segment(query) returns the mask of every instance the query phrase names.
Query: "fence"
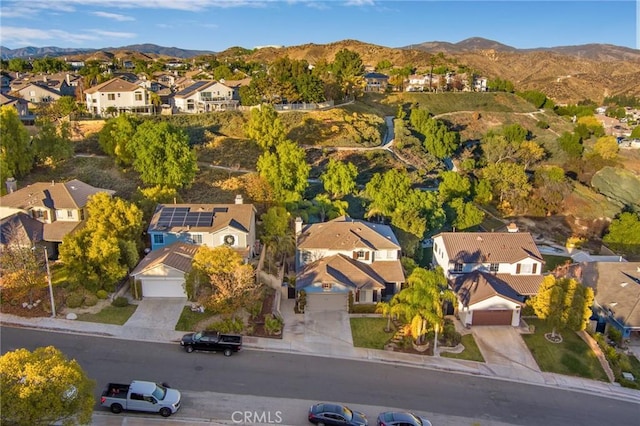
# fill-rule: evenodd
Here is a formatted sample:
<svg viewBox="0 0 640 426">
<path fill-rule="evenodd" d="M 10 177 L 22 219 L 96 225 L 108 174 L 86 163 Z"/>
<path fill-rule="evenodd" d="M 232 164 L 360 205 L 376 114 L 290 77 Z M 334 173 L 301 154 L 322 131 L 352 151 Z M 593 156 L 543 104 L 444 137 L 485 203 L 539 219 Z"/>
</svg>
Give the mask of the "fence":
<svg viewBox="0 0 640 426">
<path fill-rule="evenodd" d="M 284 273 L 284 264 L 277 271 L 277 277 L 263 270 L 267 249 L 266 244 L 262 249 L 256 270 L 256 279 L 257 283 L 262 283 L 267 285 L 275 290 L 273 307 L 272 311 L 273 315 L 281 318 L 280 309 L 280 305 L 282 297 L 282 293 Z"/>
<path fill-rule="evenodd" d="M 315 110 L 329 108 L 334 106 L 334 100 L 321 103 L 300 103 L 278 104 L 273 104 L 275 111 L 282 111 L 311 110 Z"/>
</svg>

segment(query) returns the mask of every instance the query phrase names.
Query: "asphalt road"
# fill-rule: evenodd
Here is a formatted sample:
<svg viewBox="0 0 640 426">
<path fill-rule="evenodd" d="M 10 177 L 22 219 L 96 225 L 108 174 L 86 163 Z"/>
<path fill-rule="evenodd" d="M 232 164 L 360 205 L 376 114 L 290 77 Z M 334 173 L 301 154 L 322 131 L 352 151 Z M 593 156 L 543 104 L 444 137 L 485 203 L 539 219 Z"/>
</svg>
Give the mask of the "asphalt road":
<svg viewBox="0 0 640 426">
<path fill-rule="evenodd" d="M 636 424 L 640 414 L 640 405 L 595 395 L 437 371 L 364 362 L 260 351 L 245 350 L 231 357 L 225 357 L 221 354 L 195 353 L 187 354 L 176 344 L 152 343 L 1 327 L 0 346 L 3 353 L 22 347 L 32 350 L 40 346 L 53 345 L 79 362 L 88 374 L 97 381 L 96 398 L 107 382 L 127 382 L 133 379 L 166 382 L 185 393 L 184 409 L 175 416 L 190 415 L 205 418 L 217 418 L 211 410 L 231 407 L 233 401 L 241 401 L 242 407 L 252 407 L 246 396 L 254 395 L 268 398 L 260 402 L 261 409 L 284 410 L 283 418 L 303 416 L 297 424 L 306 424 L 304 407 L 311 401 L 338 401 L 357 407 L 391 407 L 433 414 L 441 419 L 450 418 L 476 420 L 478 424 L 553 425 L 600 425 L 604 424 L 627 425 Z M 274 408 L 274 397 L 286 401 Z M 228 404 L 219 401 L 223 394 L 228 395 Z M 304 401 L 303 405 L 291 405 L 295 401 Z M 211 399 L 215 394 L 218 398 L 214 403 Z"/>
</svg>

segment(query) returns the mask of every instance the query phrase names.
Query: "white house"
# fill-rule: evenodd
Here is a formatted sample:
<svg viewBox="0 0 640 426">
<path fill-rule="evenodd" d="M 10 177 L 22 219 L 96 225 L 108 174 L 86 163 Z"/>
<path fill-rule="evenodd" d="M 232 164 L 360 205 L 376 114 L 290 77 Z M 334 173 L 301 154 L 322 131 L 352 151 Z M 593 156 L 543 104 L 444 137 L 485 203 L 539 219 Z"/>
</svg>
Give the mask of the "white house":
<svg viewBox="0 0 640 426">
<path fill-rule="evenodd" d="M 198 80 L 173 95 L 171 102 L 173 107 L 177 112 L 198 113 L 236 109 L 240 104 L 239 88 L 248 83 L 248 79 L 240 81 L 232 81 Z"/>
<path fill-rule="evenodd" d="M 136 84 L 128 82 L 120 78 L 115 78 L 108 81 L 85 90 L 86 104 L 87 110 L 94 115 L 102 116 L 112 111 L 116 114 L 126 112 L 140 114 L 151 114 L 154 108 L 150 101 L 149 93 L 147 89 Z"/>
<path fill-rule="evenodd" d="M 307 303 L 305 311 L 347 310 L 349 293 L 352 293 L 354 303 L 376 303 L 398 292 L 405 279 L 404 273 L 400 260 L 400 246 L 396 237 L 389 226 L 349 218 L 343 216 L 328 222 L 304 225 L 300 218 L 296 219 L 296 291 L 306 291 Z"/>
</svg>

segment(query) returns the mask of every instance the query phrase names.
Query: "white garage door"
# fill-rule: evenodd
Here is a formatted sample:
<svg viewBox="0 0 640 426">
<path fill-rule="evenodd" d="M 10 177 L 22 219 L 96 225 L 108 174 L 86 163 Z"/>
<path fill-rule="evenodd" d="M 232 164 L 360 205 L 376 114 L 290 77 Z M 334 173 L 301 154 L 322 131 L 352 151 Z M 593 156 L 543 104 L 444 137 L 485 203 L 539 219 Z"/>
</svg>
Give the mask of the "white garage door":
<svg viewBox="0 0 640 426">
<path fill-rule="evenodd" d="M 187 297 L 184 289 L 182 280 L 172 279 L 163 280 L 161 279 L 142 279 L 142 293 L 143 297 L 151 297 L 178 298 Z"/>
<path fill-rule="evenodd" d="M 307 304 L 305 308 L 305 313 L 310 312 L 341 311 L 346 312 L 348 309 L 348 298 L 347 293 L 307 293 Z"/>
</svg>

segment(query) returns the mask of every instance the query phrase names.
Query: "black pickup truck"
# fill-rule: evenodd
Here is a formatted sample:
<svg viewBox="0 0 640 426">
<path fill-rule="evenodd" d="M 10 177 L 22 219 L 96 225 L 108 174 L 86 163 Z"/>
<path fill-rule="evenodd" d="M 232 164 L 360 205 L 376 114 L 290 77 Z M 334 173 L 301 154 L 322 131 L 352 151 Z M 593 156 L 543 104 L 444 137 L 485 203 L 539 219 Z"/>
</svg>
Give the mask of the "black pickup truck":
<svg viewBox="0 0 640 426">
<path fill-rule="evenodd" d="M 187 334 L 183 336 L 180 345 L 184 347 L 189 354 L 195 350 L 200 351 L 205 351 L 222 352 L 226 356 L 231 356 L 233 353 L 241 350 L 242 342 L 242 335 L 221 333 L 216 331 L 202 331 L 200 332 Z"/>
</svg>

